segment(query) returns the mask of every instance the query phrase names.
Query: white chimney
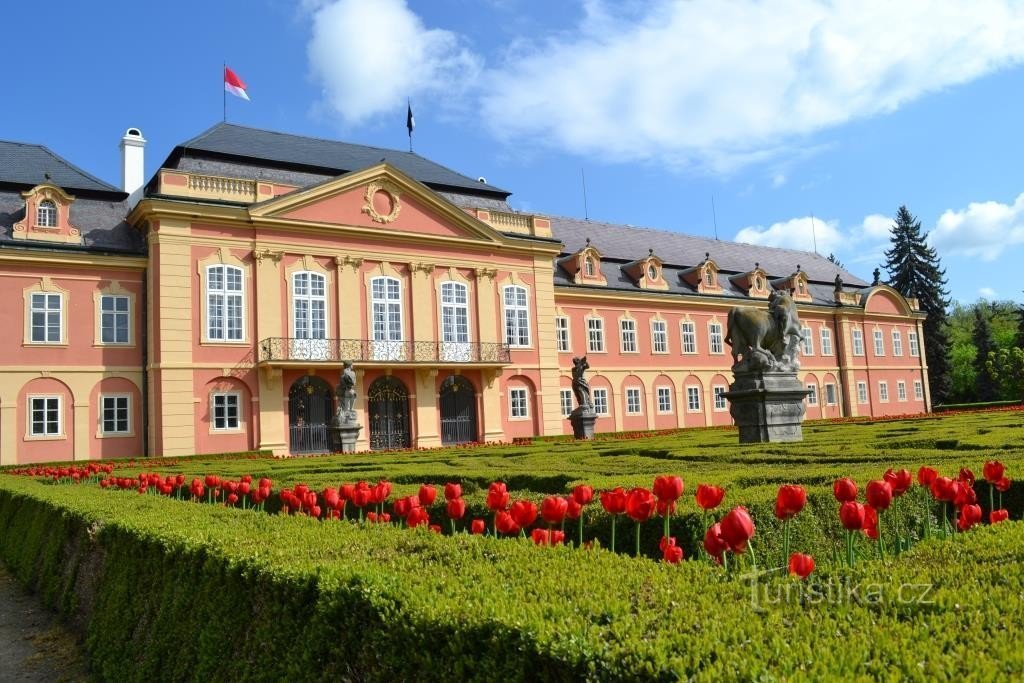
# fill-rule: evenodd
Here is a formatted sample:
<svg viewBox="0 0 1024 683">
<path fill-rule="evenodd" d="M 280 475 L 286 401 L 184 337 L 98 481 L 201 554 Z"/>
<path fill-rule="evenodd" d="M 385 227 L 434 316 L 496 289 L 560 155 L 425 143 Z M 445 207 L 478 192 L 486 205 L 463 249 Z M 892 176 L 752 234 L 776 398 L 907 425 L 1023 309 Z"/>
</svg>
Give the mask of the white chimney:
<svg viewBox="0 0 1024 683">
<path fill-rule="evenodd" d="M 146 142 L 139 129 L 134 127 L 128 129 L 122 139 L 120 145 L 122 156 L 122 189 L 129 194 L 129 204 L 135 204 L 141 196 L 144 183 L 144 149 Z"/>
</svg>

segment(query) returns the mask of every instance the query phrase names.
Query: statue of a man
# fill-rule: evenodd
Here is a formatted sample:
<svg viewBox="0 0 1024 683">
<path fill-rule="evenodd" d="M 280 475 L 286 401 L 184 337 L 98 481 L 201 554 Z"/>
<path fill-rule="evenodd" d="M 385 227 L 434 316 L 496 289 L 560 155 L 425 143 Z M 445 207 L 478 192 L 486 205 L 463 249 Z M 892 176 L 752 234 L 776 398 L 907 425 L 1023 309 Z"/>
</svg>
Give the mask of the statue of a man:
<svg viewBox="0 0 1024 683">
<path fill-rule="evenodd" d="M 336 392 L 339 402 L 339 409 L 343 414 L 351 412 L 354 410 L 356 395 L 355 386 L 356 378 L 351 361 L 345 361 L 342 370 Z"/>
<path fill-rule="evenodd" d="M 590 386 L 584 375 L 585 371 L 590 367 L 587 361 L 587 357 L 573 357 L 572 382 L 572 389 L 579 408 L 584 411 L 591 410 L 593 407 Z"/>
</svg>

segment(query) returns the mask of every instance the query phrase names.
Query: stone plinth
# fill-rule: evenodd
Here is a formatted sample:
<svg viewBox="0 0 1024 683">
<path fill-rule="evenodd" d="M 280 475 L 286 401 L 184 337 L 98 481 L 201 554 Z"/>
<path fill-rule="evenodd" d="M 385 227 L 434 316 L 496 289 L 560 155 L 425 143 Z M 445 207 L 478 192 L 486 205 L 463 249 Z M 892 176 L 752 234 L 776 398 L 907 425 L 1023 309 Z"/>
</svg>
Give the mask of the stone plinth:
<svg viewBox="0 0 1024 683">
<path fill-rule="evenodd" d="M 356 451 L 356 443 L 361 427 L 356 421 L 356 416 L 354 411 L 343 412 L 339 410 L 333 419 L 329 428 L 331 436 L 333 452 L 352 453 Z"/>
<path fill-rule="evenodd" d="M 730 413 L 739 428 L 740 443 L 781 442 L 791 442 L 802 441 L 802 423 L 806 409 L 804 401 L 809 392 L 797 379 L 796 372 L 768 371 L 755 370 L 746 372 L 736 372 L 734 381 L 724 396 L 730 401 Z"/>
<path fill-rule="evenodd" d="M 572 411 L 569 417 L 573 430 L 575 439 L 592 439 L 594 435 L 594 426 L 598 415 L 591 409 L 585 409 L 578 407 Z"/>
</svg>

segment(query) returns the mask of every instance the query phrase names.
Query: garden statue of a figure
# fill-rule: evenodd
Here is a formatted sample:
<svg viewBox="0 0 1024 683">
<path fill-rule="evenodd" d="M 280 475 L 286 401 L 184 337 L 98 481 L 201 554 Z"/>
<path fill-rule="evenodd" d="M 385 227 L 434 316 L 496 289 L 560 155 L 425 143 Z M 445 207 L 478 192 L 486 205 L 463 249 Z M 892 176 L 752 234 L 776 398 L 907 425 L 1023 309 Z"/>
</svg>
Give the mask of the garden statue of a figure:
<svg viewBox="0 0 1024 683">
<path fill-rule="evenodd" d="M 355 411 L 354 408 L 356 396 L 355 386 L 356 378 L 351 361 L 345 361 L 336 392 L 339 403 L 339 409 L 344 416 Z"/>
<path fill-rule="evenodd" d="M 355 451 L 355 445 L 361 427 L 358 423 L 355 410 L 356 392 L 355 388 L 356 378 L 351 361 L 345 361 L 340 376 L 335 392 L 338 400 L 338 406 L 329 428 L 332 436 L 332 449 L 337 452 L 351 453 Z"/>
<path fill-rule="evenodd" d="M 579 408 L 583 411 L 592 410 L 593 406 L 590 386 L 584 375 L 585 371 L 590 367 L 587 361 L 587 357 L 573 357 L 572 382 L 572 389 Z"/>
</svg>

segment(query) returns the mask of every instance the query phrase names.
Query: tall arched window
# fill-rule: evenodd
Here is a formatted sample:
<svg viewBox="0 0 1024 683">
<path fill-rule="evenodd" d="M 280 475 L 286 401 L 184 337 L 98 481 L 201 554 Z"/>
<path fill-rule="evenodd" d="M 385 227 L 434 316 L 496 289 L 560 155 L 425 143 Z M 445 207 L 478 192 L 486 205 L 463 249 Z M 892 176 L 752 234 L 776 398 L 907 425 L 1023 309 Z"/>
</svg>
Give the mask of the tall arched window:
<svg viewBox="0 0 1024 683">
<path fill-rule="evenodd" d="M 293 337 L 300 339 L 326 339 L 326 280 L 323 275 L 312 272 L 298 272 L 293 274 Z"/>
<path fill-rule="evenodd" d="M 58 223 L 58 216 L 56 204 L 50 200 L 43 200 L 37 205 L 36 214 L 36 225 L 39 227 L 57 227 Z"/>
<path fill-rule="evenodd" d="M 207 338 L 211 340 L 230 341 L 243 341 L 243 273 L 241 268 L 225 265 L 213 265 L 207 267 Z"/>
<path fill-rule="evenodd" d="M 504 309 L 505 315 L 506 344 L 513 347 L 526 347 L 530 345 L 529 314 L 527 292 L 526 287 L 510 285 L 503 288 Z"/>
<path fill-rule="evenodd" d="M 401 341 L 403 341 L 402 318 L 401 284 L 397 278 L 382 276 L 371 279 L 371 308 L 374 357 L 378 360 L 394 360 L 403 357 Z"/>
<path fill-rule="evenodd" d="M 441 291 L 442 355 L 446 360 L 456 360 L 469 353 L 468 290 L 466 285 L 458 282 L 450 281 L 441 282 L 440 293 Z"/>
</svg>

